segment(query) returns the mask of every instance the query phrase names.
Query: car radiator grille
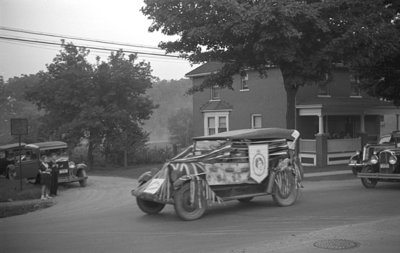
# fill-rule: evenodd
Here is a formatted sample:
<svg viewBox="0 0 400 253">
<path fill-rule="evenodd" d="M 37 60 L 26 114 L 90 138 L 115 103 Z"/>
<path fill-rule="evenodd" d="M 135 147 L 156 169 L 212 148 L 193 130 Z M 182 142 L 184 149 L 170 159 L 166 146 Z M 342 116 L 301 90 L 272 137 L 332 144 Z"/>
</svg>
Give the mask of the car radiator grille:
<svg viewBox="0 0 400 253">
<path fill-rule="evenodd" d="M 380 173 L 382 173 L 389 174 L 394 173 L 394 166 L 390 164 L 389 163 L 389 159 L 391 155 L 391 153 L 386 151 L 382 151 L 381 153 L 380 151 L 379 157 Z"/>
</svg>

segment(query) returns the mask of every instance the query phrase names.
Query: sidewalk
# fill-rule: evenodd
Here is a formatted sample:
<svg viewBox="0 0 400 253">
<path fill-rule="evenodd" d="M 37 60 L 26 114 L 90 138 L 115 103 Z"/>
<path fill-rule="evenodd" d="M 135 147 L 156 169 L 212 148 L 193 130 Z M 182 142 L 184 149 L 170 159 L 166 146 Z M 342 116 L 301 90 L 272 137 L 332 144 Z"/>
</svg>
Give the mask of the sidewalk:
<svg viewBox="0 0 400 253">
<path fill-rule="evenodd" d="M 351 168 L 346 164 L 341 164 L 343 165 L 334 165 L 323 167 L 304 167 L 304 180 L 306 181 L 333 180 L 353 179 L 357 177 L 353 175 Z"/>
</svg>

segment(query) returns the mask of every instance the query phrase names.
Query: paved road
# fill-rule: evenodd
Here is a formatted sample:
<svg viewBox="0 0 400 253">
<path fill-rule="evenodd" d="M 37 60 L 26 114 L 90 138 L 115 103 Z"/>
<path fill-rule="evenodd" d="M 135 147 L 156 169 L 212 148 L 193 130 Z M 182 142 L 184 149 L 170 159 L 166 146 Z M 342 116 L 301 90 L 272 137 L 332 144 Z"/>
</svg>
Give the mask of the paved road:
<svg viewBox="0 0 400 253">
<path fill-rule="evenodd" d="M 172 206 L 167 206 L 160 215 L 154 216 L 144 215 L 138 208 L 129 191 L 137 185 L 135 180 L 124 178 L 91 176 L 87 188 L 81 188 L 77 185 L 72 185 L 67 189 L 62 189 L 55 206 L 28 214 L 0 219 L 1 252 L 172 252 L 321 252 L 325 251 L 314 247 L 312 243 L 325 239 L 347 239 L 359 243 L 358 247 L 350 252 L 366 252 L 383 248 L 383 252 L 398 252 L 400 248 L 398 240 L 400 236 L 400 184 L 379 184 L 376 189 L 370 190 L 364 189 L 358 179 L 338 181 L 318 181 L 306 182 L 301 197 L 296 205 L 284 208 L 275 206 L 270 196 L 259 198 L 248 204 L 242 204 L 236 201 L 229 202 L 223 206 L 212 207 L 202 219 L 189 222 L 180 221 L 175 214 Z"/>
</svg>

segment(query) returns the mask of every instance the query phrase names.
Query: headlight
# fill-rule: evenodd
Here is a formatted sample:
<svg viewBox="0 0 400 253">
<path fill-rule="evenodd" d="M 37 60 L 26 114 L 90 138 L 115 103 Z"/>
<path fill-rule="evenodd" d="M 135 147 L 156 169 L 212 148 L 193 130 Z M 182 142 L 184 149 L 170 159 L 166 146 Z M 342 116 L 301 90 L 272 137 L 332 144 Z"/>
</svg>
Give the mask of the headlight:
<svg viewBox="0 0 400 253">
<path fill-rule="evenodd" d="M 71 168 L 75 168 L 75 163 L 73 161 L 69 161 L 69 167 Z"/>
<path fill-rule="evenodd" d="M 377 164 L 378 163 L 378 159 L 377 154 L 376 156 L 375 154 L 371 156 L 370 160 L 371 164 Z"/>
<path fill-rule="evenodd" d="M 392 155 L 391 155 L 389 159 L 389 163 L 392 165 L 396 164 L 397 162 L 397 157 Z"/>
</svg>

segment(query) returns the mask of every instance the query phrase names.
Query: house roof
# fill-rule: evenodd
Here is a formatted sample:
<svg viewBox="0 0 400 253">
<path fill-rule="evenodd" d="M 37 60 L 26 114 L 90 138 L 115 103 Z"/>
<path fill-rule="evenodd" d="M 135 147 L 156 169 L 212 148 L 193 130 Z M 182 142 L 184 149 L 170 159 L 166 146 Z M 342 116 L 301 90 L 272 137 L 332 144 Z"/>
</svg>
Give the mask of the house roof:
<svg viewBox="0 0 400 253">
<path fill-rule="evenodd" d="M 319 97 L 310 99 L 297 102 L 296 108 L 301 110 L 308 109 L 320 109 L 323 115 L 343 115 L 360 114 L 364 113 L 366 114 L 380 110 L 393 110 L 397 108 L 391 103 L 385 101 L 381 101 L 375 98 L 351 97 Z"/>
<path fill-rule="evenodd" d="M 278 128 L 260 128 L 258 129 L 246 129 L 236 130 L 220 133 L 214 135 L 208 136 L 203 136 L 192 138 L 195 140 L 208 140 L 229 139 L 247 139 L 251 140 L 262 139 L 283 139 L 294 140 L 299 137 L 297 130 Z"/>
<path fill-rule="evenodd" d="M 200 110 L 203 111 L 223 111 L 232 110 L 233 108 L 233 106 L 226 102 L 222 100 L 210 100 L 212 101 L 208 101 L 207 103 L 200 107 Z"/>
<path fill-rule="evenodd" d="M 223 63 L 219 62 L 208 62 L 204 64 L 187 73 L 185 76 L 188 77 L 197 77 L 209 75 L 217 72 L 220 71 L 223 65 Z"/>
</svg>

